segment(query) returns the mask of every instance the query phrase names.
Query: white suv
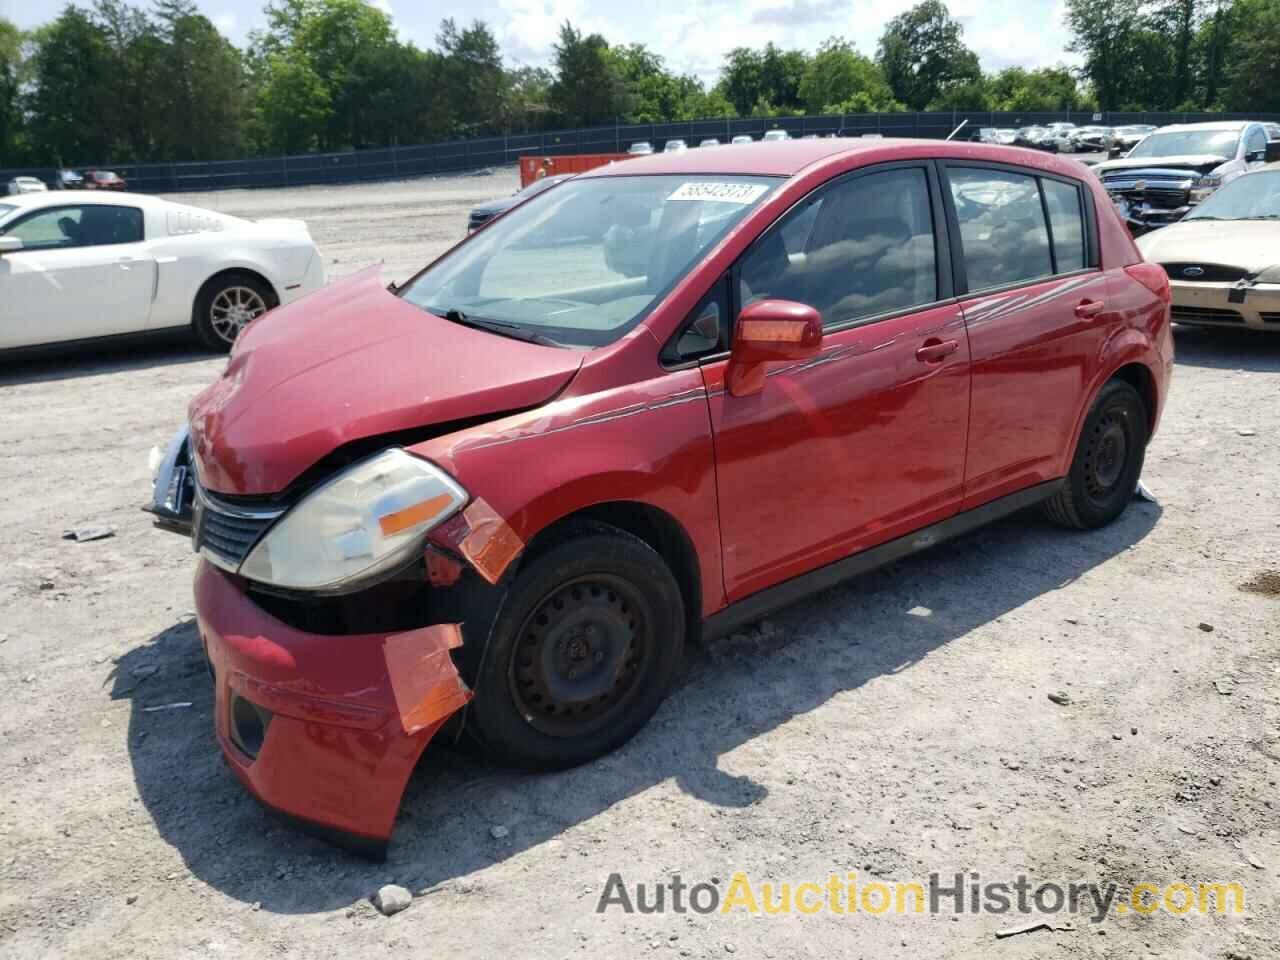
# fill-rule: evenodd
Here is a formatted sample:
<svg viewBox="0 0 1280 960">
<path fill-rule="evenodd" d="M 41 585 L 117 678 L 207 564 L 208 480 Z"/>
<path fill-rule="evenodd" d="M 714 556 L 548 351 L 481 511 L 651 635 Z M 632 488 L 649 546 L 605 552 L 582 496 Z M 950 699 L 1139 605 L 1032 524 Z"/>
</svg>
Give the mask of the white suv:
<svg viewBox="0 0 1280 960">
<path fill-rule="evenodd" d="M 1106 161 L 1093 167 L 1134 232 L 1153 229 L 1178 220 L 1191 208 L 1225 183 L 1266 163 L 1268 136 L 1263 124 L 1250 121 L 1234 121 L 1172 125 L 1159 128 L 1142 139 L 1124 158 Z"/>
</svg>

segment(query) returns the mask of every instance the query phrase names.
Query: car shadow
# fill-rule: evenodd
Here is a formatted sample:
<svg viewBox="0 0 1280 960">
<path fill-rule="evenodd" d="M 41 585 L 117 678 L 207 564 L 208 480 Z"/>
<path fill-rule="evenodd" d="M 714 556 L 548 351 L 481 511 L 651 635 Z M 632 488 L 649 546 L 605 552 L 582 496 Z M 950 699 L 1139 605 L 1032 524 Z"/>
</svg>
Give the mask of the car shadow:
<svg viewBox="0 0 1280 960">
<path fill-rule="evenodd" d="M 278 913 L 312 913 L 349 906 L 392 880 L 418 893 L 452 881 L 465 889 L 468 875 L 547 842 L 639 792 L 670 779 L 709 807 L 744 808 L 769 794 L 765 784 L 720 770 L 720 758 L 778 726 L 874 679 L 901 673 L 938 648 L 1044 594 L 1062 588 L 1144 538 L 1160 519 L 1160 506 L 1136 499 L 1121 519 L 1103 530 L 1083 534 L 1061 531 L 1030 510 L 807 599 L 734 635 L 693 645 L 681 684 L 647 727 L 623 748 L 589 765 L 556 774 L 534 775 L 501 770 L 446 748 L 428 749 L 406 792 L 386 863 L 371 863 L 291 828 L 255 802 L 225 767 L 212 732 L 212 692 L 194 622 L 188 617 L 119 658 L 107 679 L 112 698 L 132 701 L 127 741 L 138 792 L 161 837 L 177 849 L 194 876 L 229 897 Z M 916 606 L 929 608 L 927 617 L 906 614 Z"/>
<path fill-rule="evenodd" d="M 0 386 L 55 381 L 210 360 L 218 355 L 201 348 L 186 331 L 148 335 L 145 340 L 125 338 L 88 344 L 43 347 L 0 352 Z"/>
<path fill-rule="evenodd" d="M 1225 369 L 1255 372 L 1280 372 L 1280 327 L 1273 331 L 1175 325 L 1175 356 L 1177 364 L 1216 369 Z"/>
</svg>

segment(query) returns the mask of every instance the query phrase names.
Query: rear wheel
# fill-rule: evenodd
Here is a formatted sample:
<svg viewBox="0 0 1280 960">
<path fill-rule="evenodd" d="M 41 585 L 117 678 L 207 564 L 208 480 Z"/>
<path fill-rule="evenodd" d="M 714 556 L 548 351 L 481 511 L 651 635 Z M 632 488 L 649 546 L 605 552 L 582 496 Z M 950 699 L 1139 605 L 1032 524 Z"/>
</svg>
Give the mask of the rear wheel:
<svg viewBox="0 0 1280 960">
<path fill-rule="evenodd" d="M 597 526 L 579 536 L 561 541 L 522 566 L 492 627 L 488 645 L 479 668 L 467 731 L 485 753 L 504 763 L 527 769 L 559 769 L 584 763 L 619 747 L 647 723 L 669 691 L 682 655 L 685 619 L 681 591 L 661 556 L 641 540 L 612 527 Z"/>
<path fill-rule="evenodd" d="M 193 324 L 198 337 L 208 349 L 227 352 L 247 325 L 275 306 L 275 294 L 263 281 L 252 275 L 240 273 L 227 273 L 214 278 L 203 287 L 197 297 L 194 309 Z"/>
<path fill-rule="evenodd" d="M 1142 471 L 1148 437 L 1148 422 L 1145 404 L 1135 388 L 1124 381 L 1112 380 L 1103 387 L 1088 415 L 1063 489 L 1044 504 L 1049 518 L 1062 525 L 1082 530 L 1105 526 L 1120 516 L 1132 498 Z"/>
</svg>

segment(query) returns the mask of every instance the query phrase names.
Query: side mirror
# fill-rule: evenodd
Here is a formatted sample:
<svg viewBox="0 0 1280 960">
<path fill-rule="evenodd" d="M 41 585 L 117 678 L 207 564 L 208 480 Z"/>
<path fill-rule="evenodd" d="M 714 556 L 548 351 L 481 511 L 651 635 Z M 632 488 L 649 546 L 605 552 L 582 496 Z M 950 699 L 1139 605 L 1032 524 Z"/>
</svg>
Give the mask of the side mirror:
<svg viewBox="0 0 1280 960">
<path fill-rule="evenodd" d="M 1280 140 L 1276 141 L 1269 141 L 1265 147 L 1263 159 L 1268 163 L 1280 162 Z"/>
<path fill-rule="evenodd" d="M 16 237 L 8 236 L 0 236 L 0 255 L 19 251 L 23 249 L 24 245 L 22 240 Z"/>
<path fill-rule="evenodd" d="M 778 361 L 811 359 L 819 354 L 822 338 L 822 322 L 819 312 L 809 305 L 787 300 L 764 300 L 749 305 L 740 313 L 735 326 L 727 373 L 728 392 L 735 397 L 748 396 L 761 392 L 765 384 L 765 364 Z"/>
</svg>

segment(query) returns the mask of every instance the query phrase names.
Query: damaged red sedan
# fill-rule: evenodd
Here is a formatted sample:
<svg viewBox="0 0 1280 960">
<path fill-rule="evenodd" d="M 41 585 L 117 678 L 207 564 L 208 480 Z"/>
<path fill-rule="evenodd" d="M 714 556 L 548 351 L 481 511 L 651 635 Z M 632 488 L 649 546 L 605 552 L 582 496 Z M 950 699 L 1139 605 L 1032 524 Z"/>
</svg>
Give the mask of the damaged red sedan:
<svg viewBox="0 0 1280 960">
<path fill-rule="evenodd" d="M 540 770 L 575 766 L 616 748 L 644 726 L 673 684 L 687 639 L 747 621 L 837 581 L 1035 503 L 1065 526 L 1088 530 L 1116 519 L 1131 498 L 1163 406 L 1172 363 L 1167 276 L 1142 260 L 1099 183 L 1075 162 L 1019 149 L 941 142 L 829 140 L 747 145 L 630 160 L 566 181 L 494 220 L 393 292 L 368 271 L 277 311 L 245 329 L 222 376 L 189 409 L 198 627 L 216 678 L 216 733 L 233 770 L 266 805 L 379 850 L 390 837 L 405 781 L 432 738 L 466 739 L 502 763 Z"/>
</svg>

